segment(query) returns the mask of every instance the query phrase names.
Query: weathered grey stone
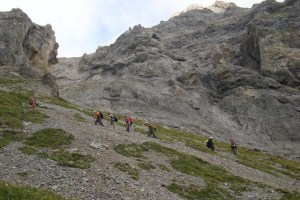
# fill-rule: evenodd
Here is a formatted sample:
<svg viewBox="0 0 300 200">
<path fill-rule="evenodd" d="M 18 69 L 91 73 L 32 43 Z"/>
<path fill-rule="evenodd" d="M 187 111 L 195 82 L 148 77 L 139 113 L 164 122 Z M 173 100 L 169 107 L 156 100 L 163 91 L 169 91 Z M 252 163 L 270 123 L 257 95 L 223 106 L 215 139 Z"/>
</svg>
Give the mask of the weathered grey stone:
<svg viewBox="0 0 300 200">
<path fill-rule="evenodd" d="M 263 8 L 270 12 L 265 12 L 257 17 L 248 25 L 244 42 L 243 43 L 243 47 L 245 52 L 244 57 L 244 65 L 259 70 L 262 75 L 271 77 L 283 84 L 295 87 L 299 86 L 300 82 L 300 77 L 299 73 L 300 69 L 300 50 L 299 52 L 300 45 L 299 41 L 300 29 L 300 6 L 299 1 L 290 1 L 286 2 L 289 7 L 285 6 L 284 7 L 280 4 L 269 0 L 269 3 L 265 3 L 259 6 L 261 10 Z"/>
<path fill-rule="evenodd" d="M 239 8 L 232 4 L 218 2 L 208 9 L 192 9 L 150 28 L 145 28 L 139 25 L 124 33 L 110 46 L 98 48 L 94 54 L 82 56 L 80 64 L 74 65 L 74 60 L 70 59 L 70 63 L 77 67 L 78 73 L 68 74 L 62 70 L 52 71 L 56 76 L 65 77 L 59 80 L 63 98 L 74 100 L 79 104 L 94 107 L 100 107 L 105 110 L 128 114 L 140 118 L 180 129 L 184 129 L 205 135 L 213 135 L 221 140 L 227 140 L 233 138 L 242 144 L 253 148 L 264 149 L 296 155 L 300 153 L 299 144 L 300 117 L 299 108 L 299 45 L 297 41 L 299 25 L 299 1 L 289 1 L 285 3 L 278 3 L 274 1 L 266 1 L 249 9 Z"/>
<path fill-rule="evenodd" d="M 21 9 L 13 9 L 9 12 L 0 12 L 0 66 L 17 66 L 18 68 L 17 72 L 25 77 L 37 78 L 39 79 L 46 73 L 48 73 L 49 65 L 57 63 L 57 52 L 58 46 L 51 25 L 41 26 L 33 23 L 27 15 Z M 54 96 L 58 97 L 58 86 L 53 82 L 49 85 Z"/>
<path fill-rule="evenodd" d="M 48 70 L 49 64 L 54 64 L 58 62 L 56 58 L 58 46 L 55 39 L 54 32 L 52 29 L 51 25 L 41 26 L 34 24 L 26 14 L 22 10 L 18 9 L 13 9 L 9 12 L 0 12 L 0 65 L 14 65 L 22 67 L 32 67 L 38 71 L 42 74 Z"/>
<path fill-rule="evenodd" d="M 46 73 L 42 78 L 42 83 L 48 86 L 52 89 L 52 96 L 57 97 L 59 97 L 59 89 L 58 85 L 56 81 L 56 78 L 50 73 Z"/>
</svg>

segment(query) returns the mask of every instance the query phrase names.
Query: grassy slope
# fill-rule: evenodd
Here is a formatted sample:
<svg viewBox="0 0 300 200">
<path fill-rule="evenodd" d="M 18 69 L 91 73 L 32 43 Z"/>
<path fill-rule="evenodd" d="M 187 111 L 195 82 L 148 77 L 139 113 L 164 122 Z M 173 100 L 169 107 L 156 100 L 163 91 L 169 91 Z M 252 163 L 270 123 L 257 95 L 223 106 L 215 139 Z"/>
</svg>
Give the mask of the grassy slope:
<svg viewBox="0 0 300 200">
<path fill-rule="evenodd" d="M 84 158 L 79 154 L 73 155 L 63 150 L 60 145 L 66 145 L 72 140 L 71 136 L 58 134 L 54 141 L 58 141 L 63 142 L 50 147 L 43 143 L 42 139 L 46 134 L 46 138 L 54 132 L 64 132 L 61 130 L 45 130 L 35 133 L 33 137 L 25 139 L 22 133 L 23 121 L 27 121 L 35 123 L 42 123 L 48 116 L 36 110 L 31 110 L 27 104 L 29 97 L 33 95 L 31 92 L 23 91 L 17 91 L 13 92 L 0 92 L 0 120 L 1 124 L 14 130 L 15 131 L 2 131 L 0 138 L 0 148 L 14 141 L 24 141 L 23 152 L 29 154 L 36 154 L 42 157 L 49 157 L 64 166 L 71 166 L 67 163 L 74 163 L 78 160 L 79 165 L 70 167 L 86 168 L 90 166 L 83 163 L 89 163 L 93 161 L 93 157 Z M 179 195 L 188 199 L 193 199 L 194 196 L 200 197 L 205 194 L 213 198 L 233 197 L 226 189 L 220 187 L 220 183 L 225 181 L 230 183 L 230 191 L 237 194 L 248 189 L 250 185 L 245 180 L 238 177 L 232 176 L 222 169 L 205 162 L 196 157 L 185 155 L 175 150 L 171 149 L 152 143 L 146 143 L 142 146 L 133 144 L 129 146 L 123 145 L 118 146 L 114 149 L 123 155 L 137 157 L 141 160 L 138 168 L 150 170 L 156 166 L 144 160 L 143 152 L 151 149 L 169 157 L 171 166 L 178 171 L 194 176 L 200 177 L 206 181 L 207 187 L 201 190 L 197 189 L 192 186 L 183 186 L 178 183 L 173 183 L 167 187 L 171 191 L 178 193 Z M 239 147 L 238 154 L 238 162 L 253 168 L 278 176 L 286 175 L 299 180 L 300 168 L 299 162 L 294 161 L 281 157 L 262 152 L 253 151 L 245 148 Z M 160 140 L 168 142 L 182 142 L 188 147 L 217 156 L 223 156 L 221 152 L 230 152 L 228 143 L 216 142 L 217 152 L 212 152 L 204 146 L 205 137 L 172 129 L 168 129 L 156 124 L 157 129 L 156 133 Z M 62 99 L 49 99 L 45 98 L 48 102 L 70 109 L 75 109 L 92 117 L 92 111 L 81 108 Z M 120 163 L 116 163 L 115 167 L 132 175 L 133 178 L 138 179 L 139 170 L 127 164 Z M 28 191 L 36 192 L 27 187 L 10 185 L 4 187 L 2 182 L 0 196 L 4 197 L 8 193 L 14 188 L 19 188 L 22 193 L 24 187 L 24 195 L 27 195 Z M 39 147 L 46 147 L 54 149 L 58 148 L 60 151 L 50 154 L 46 154 L 40 151 Z M 293 194 L 285 191 L 281 191 L 283 200 L 285 197 L 291 199 L 299 197 L 299 194 Z M 143 128 L 136 127 L 135 131 L 146 134 Z M 142 120 L 135 120 L 135 124 L 142 125 Z M 54 199 L 61 199 L 54 195 Z M 122 115 L 117 115 L 120 120 Z M 210 174 L 219 174 L 213 176 Z"/>
</svg>

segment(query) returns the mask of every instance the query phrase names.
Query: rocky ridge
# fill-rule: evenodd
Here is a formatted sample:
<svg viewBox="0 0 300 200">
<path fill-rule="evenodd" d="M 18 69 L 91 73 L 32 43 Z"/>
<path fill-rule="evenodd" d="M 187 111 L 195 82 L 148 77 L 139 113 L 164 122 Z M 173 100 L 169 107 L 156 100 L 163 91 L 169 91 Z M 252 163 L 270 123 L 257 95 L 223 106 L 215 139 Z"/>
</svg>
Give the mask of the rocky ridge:
<svg viewBox="0 0 300 200">
<path fill-rule="evenodd" d="M 59 78 L 61 96 L 80 105 L 131 115 L 180 129 L 187 130 L 204 135 L 212 135 L 221 140 L 227 140 L 233 138 L 243 145 L 253 148 L 257 148 L 291 156 L 299 155 L 299 138 L 300 120 L 299 107 L 300 103 L 299 82 L 299 12 L 299 0 L 288 0 L 282 3 L 268 1 L 255 5 L 250 9 L 240 8 L 233 4 L 229 4 L 217 1 L 212 7 L 192 9 L 150 28 L 146 28 L 138 25 L 122 34 L 113 45 L 98 48 L 95 53 L 74 59 L 63 58 L 51 70 L 54 75 Z"/>
</svg>

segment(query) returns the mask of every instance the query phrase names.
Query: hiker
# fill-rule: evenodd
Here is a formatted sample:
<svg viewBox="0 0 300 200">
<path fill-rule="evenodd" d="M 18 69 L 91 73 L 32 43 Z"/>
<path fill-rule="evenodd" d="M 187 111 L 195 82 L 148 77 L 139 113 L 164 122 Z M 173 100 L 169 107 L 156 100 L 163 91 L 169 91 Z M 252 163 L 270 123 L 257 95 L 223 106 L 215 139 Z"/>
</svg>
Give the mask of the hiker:
<svg viewBox="0 0 300 200">
<path fill-rule="evenodd" d="M 34 97 L 31 97 L 29 100 L 30 109 L 31 107 L 32 109 L 36 107 L 38 104 L 36 100 L 35 101 Z"/>
<path fill-rule="evenodd" d="M 117 117 L 116 117 L 113 115 L 108 113 L 108 116 L 110 120 L 110 126 L 111 126 L 115 127 L 113 128 L 116 129 L 115 121 L 116 123 L 118 121 Z"/>
<path fill-rule="evenodd" d="M 94 110 L 95 117 L 95 121 L 94 122 L 96 126 L 98 123 L 102 126 L 104 127 L 103 122 L 102 124 L 103 114 L 102 113 L 96 110 Z"/>
<path fill-rule="evenodd" d="M 149 130 L 148 134 L 149 132 L 148 137 L 152 137 L 151 136 L 154 138 L 157 138 L 155 134 L 155 132 L 156 128 L 151 124 L 147 122 L 143 123 L 148 127 Z"/>
<path fill-rule="evenodd" d="M 125 119 L 126 131 L 129 132 L 130 131 L 130 127 L 131 127 L 133 123 L 133 119 L 130 117 L 125 115 L 124 117 Z"/>
<path fill-rule="evenodd" d="M 230 140 L 230 144 L 232 153 L 236 156 L 237 156 L 237 147 L 236 143 L 232 140 Z"/>
<path fill-rule="evenodd" d="M 208 141 L 207 139 L 206 142 L 206 146 L 212 150 L 213 151 L 214 151 L 214 147 L 213 140 L 212 141 L 213 137 L 209 137 Z"/>
</svg>

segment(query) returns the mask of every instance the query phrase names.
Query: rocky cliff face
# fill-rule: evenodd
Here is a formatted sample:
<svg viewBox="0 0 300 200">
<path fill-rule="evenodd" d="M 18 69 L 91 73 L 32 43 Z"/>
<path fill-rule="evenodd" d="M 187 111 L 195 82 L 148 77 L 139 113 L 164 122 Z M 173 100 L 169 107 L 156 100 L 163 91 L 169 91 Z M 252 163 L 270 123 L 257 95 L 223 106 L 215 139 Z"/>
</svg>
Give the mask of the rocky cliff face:
<svg viewBox="0 0 300 200">
<path fill-rule="evenodd" d="M 0 12 L 0 67 L 6 65 L 17 66 L 21 75 L 32 77 L 41 77 L 48 72 L 49 65 L 57 63 L 57 54 L 58 44 L 56 41 L 51 25 L 41 26 L 34 23 L 31 20 L 21 9 L 14 9 L 9 12 Z M 54 84 L 48 85 L 53 89 L 52 93 L 58 96 L 58 86 Z M 47 80 L 48 75 L 42 78 Z"/>
<path fill-rule="evenodd" d="M 243 145 L 284 153 L 296 155 L 300 153 L 299 145 L 300 115 L 299 68 L 299 29 L 299 0 L 290 0 L 283 3 L 278 3 L 274 1 L 266 1 L 249 9 L 240 8 L 231 3 L 217 2 L 209 8 L 192 9 L 150 28 L 145 28 L 139 25 L 121 35 L 113 45 L 98 48 L 95 53 L 83 56 L 77 64 L 74 59 L 62 59 L 61 64 L 53 68 L 53 73 L 60 78 L 60 86 L 62 97 L 74 101 L 79 104 L 131 115 L 182 129 L 187 129 L 194 132 L 207 135 L 212 135 L 221 140 L 227 140 L 233 138 Z"/>
</svg>

